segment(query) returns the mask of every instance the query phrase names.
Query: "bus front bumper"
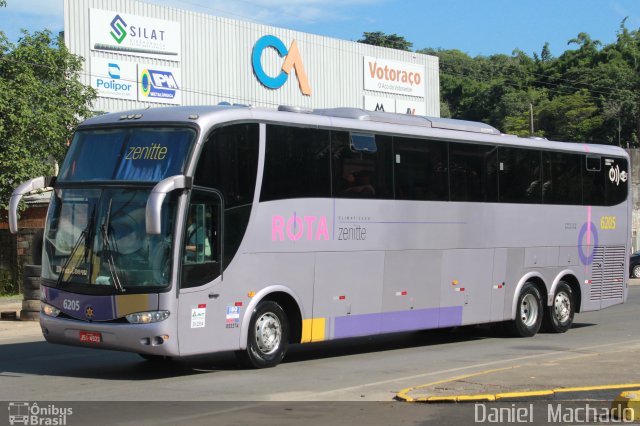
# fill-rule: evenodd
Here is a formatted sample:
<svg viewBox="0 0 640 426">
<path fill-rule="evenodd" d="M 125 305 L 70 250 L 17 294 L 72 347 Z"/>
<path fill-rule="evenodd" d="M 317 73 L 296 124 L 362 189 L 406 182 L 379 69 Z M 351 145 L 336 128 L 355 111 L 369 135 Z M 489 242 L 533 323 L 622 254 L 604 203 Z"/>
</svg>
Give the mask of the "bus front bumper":
<svg viewBox="0 0 640 426">
<path fill-rule="evenodd" d="M 143 354 L 174 357 L 179 355 L 177 333 L 172 321 L 167 320 L 148 324 L 132 324 L 122 323 L 88 322 L 48 316 L 40 312 L 40 323 L 44 337 L 48 342 L 75 346 L 117 350 Z"/>
</svg>

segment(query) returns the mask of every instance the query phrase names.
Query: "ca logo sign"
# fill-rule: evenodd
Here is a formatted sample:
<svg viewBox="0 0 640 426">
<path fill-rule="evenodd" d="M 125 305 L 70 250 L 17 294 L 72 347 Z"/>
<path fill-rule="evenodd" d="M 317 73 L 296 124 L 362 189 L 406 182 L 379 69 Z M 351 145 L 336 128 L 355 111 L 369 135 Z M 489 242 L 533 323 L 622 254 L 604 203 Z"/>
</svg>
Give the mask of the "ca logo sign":
<svg viewBox="0 0 640 426">
<path fill-rule="evenodd" d="M 267 35 L 260 38 L 254 46 L 252 54 L 252 64 L 254 72 L 259 81 L 265 86 L 272 89 L 277 89 L 283 86 L 287 80 L 292 70 L 295 69 L 296 74 L 301 92 L 305 95 L 310 96 L 311 90 L 296 40 L 293 40 L 288 50 L 282 41 L 278 38 L 272 35 Z M 280 72 L 276 77 L 272 77 L 266 74 L 262 66 L 261 59 L 263 51 L 270 47 L 275 49 L 279 55 L 285 59 Z"/>
</svg>

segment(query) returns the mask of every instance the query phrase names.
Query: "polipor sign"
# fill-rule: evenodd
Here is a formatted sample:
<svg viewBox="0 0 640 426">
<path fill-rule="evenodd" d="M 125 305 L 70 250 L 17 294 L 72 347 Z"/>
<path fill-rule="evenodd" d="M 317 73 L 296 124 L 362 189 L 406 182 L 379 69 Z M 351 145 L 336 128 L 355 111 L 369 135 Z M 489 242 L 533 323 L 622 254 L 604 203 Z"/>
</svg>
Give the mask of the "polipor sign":
<svg viewBox="0 0 640 426">
<path fill-rule="evenodd" d="M 392 61 L 371 57 L 364 57 L 364 65 L 363 69 L 364 81 L 364 89 L 373 91 L 413 96 L 425 98 L 425 67 L 422 65 Z"/>
</svg>

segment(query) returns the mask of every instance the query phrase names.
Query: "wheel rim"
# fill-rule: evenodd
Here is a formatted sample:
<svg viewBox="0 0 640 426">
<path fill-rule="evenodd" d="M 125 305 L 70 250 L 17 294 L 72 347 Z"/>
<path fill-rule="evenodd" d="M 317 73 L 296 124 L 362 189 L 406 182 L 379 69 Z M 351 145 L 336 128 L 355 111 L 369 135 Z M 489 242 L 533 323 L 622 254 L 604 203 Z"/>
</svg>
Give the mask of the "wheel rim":
<svg viewBox="0 0 640 426">
<path fill-rule="evenodd" d="M 571 311 L 571 299 L 567 294 L 563 292 L 559 292 L 555 297 L 554 302 L 554 313 L 556 318 L 559 322 L 563 323 L 569 320 L 570 315 Z"/>
<path fill-rule="evenodd" d="M 635 265 L 633 269 L 633 277 L 636 278 L 640 278 L 640 265 Z"/>
<path fill-rule="evenodd" d="M 270 312 L 266 312 L 256 321 L 255 330 L 255 338 L 258 349 L 264 354 L 267 355 L 271 354 L 278 350 L 282 337 L 282 327 L 279 318 L 274 314 Z"/>
<path fill-rule="evenodd" d="M 522 321 L 525 326 L 529 327 L 533 326 L 536 322 L 538 317 L 538 305 L 537 300 L 534 295 L 530 294 L 526 294 L 523 298 L 520 307 L 520 316 Z"/>
</svg>

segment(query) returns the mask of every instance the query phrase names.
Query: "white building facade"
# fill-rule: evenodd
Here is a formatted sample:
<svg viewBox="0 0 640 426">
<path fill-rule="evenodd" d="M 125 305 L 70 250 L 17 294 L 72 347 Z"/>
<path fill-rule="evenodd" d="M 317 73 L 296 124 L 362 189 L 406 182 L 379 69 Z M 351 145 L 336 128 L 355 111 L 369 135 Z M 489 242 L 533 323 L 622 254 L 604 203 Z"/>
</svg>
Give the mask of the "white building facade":
<svg viewBox="0 0 640 426">
<path fill-rule="evenodd" d="M 432 116 L 440 116 L 439 91 L 439 66 L 437 57 L 373 46 L 279 28 L 129 0 L 64 0 L 65 42 L 71 52 L 85 58 L 83 82 L 98 90 L 98 99 L 94 106 L 97 111 L 111 112 L 151 106 L 173 105 L 240 104 L 274 108 L 282 104 L 310 108 L 351 107 Z"/>
</svg>

